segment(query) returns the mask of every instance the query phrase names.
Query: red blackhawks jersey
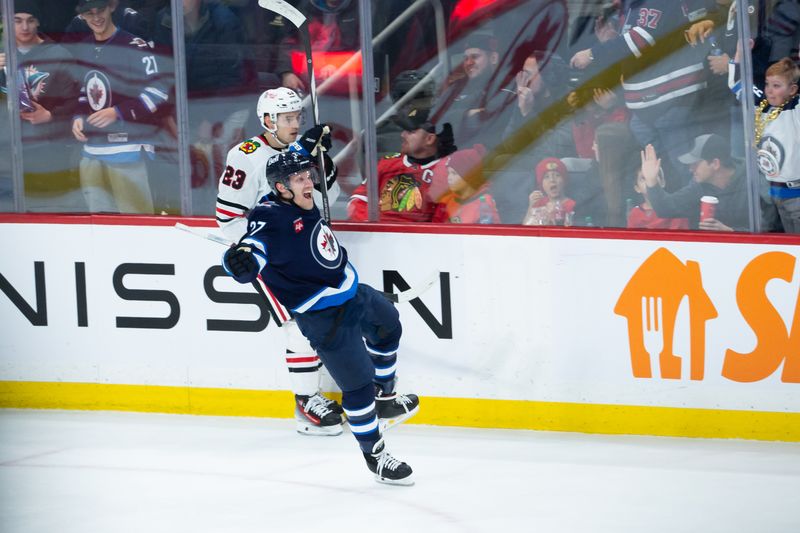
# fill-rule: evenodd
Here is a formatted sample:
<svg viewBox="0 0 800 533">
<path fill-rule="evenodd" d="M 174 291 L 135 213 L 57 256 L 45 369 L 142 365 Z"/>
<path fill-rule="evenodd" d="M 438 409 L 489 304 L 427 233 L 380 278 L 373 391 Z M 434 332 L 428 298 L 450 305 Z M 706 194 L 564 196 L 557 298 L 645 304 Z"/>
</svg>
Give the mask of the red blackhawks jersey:
<svg viewBox="0 0 800 533">
<path fill-rule="evenodd" d="M 442 178 L 434 179 L 434 168 L 439 159 L 423 164 L 413 163 L 405 154 L 394 154 L 381 159 L 378 163 L 379 191 L 379 213 L 381 222 L 431 222 L 435 207 L 436 184 L 442 183 Z M 362 184 L 354 190 L 347 205 L 348 219 L 354 221 L 368 221 L 368 213 L 366 184 Z M 443 187 L 437 187 L 443 192 Z M 446 176 L 443 181 L 446 185 Z"/>
</svg>

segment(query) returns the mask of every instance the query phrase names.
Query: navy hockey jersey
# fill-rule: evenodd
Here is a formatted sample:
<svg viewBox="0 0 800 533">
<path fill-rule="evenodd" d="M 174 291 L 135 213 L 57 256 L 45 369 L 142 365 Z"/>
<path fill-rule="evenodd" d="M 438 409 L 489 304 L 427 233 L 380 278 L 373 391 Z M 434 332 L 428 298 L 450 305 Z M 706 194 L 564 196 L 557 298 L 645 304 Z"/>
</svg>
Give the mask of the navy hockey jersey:
<svg viewBox="0 0 800 533">
<path fill-rule="evenodd" d="M 622 71 L 624 95 L 627 108 L 636 111 L 655 108 L 662 104 L 672 104 L 678 98 L 686 100 L 695 96 L 707 86 L 705 67 L 705 49 L 701 47 L 692 48 L 687 43 L 683 32 L 707 14 L 706 0 L 631 0 L 628 4 L 623 28 L 619 36 L 607 42 L 596 45 L 592 48 L 593 56 L 602 60 L 603 65 L 619 62 Z"/>
<path fill-rule="evenodd" d="M 342 304 L 355 296 L 358 283 L 358 274 L 349 262 L 346 250 L 341 245 L 315 205 L 310 211 L 281 201 L 271 192 L 265 200 L 253 209 L 248 216 L 248 232 L 240 242 L 253 247 L 255 257 L 259 264 L 262 279 L 269 289 L 287 308 L 296 313 L 318 310 Z"/>
<path fill-rule="evenodd" d="M 153 145 L 158 136 L 168 99 L 168 94 L 155 52 L 151 44 L 121 29 L 117 30 L 107 41 L 98 42 L 91 34 L 75 47 L 82 85 L 77 113 L 84 119 L 93 113 L 108 108 L 116 108 L 118 120 L 106 128 L 96 128 L 84 121 L 84 133 L 88 139 L 84 146 L 84 156 L 121 163 L 138 161 L 141 149 L 152 155 L 154 151 Z"/>
</svg>

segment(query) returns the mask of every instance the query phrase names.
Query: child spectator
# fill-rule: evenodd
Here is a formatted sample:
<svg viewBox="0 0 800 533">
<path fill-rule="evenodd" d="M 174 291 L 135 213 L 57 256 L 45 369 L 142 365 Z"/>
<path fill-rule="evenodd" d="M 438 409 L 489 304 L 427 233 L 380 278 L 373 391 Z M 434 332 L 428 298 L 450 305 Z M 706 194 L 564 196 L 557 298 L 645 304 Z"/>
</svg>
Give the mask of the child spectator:
<svg viewBox="0 0 800 533">
<path fill-rule="evenodd" d="M 529 195 L 529 206 L 528 211 L 522 223 L 524 225 L 555 224 L 553 225 L 571 225 L 571 219 L 574 213 L 575 203 L 573 199 L 566 197 L 565 193 L 568 177 L 568 173 L 565 165 L 560 159 L 553 157 L 542 160 L 536 167 L 536 179 L 538 188 Z"/>
<path fill-rule="evenodd" d="M 640 204 L 632 208 L 628 214 L 627 221 L 627 227 L 635 229 L 688 229 L 688 220 L 685 218 L 660 218 L 653 209 L 648 198 L 648 189 L 645 177 L 642 171 L 642 165 L 639 164 L 633 184 L 633 190 L 641 196 L 643 200 Z M 663 189 L 665 185 L 664 175 L 659 167 L 656 177 L 657 186 Z M 641 159 L 644 164 L 645 151 L 642 151 Z"/>
<path fill-rule="evenodd" d="M 757 161 L 759 168 L 769 185 L 769 200 L 776 208 L 785 232 L 790 233 L 800 233 L 800 145 L 797 140 L 800 136 L 800 109 L 798 109 L 798 84 L 800 80 L 800 70 L 789 57 L 785 57 L 767 69 L 764 91 L 754 86 L 756 102 L 754 142 L 757 153 Z M 731 85 L 738 97 L 741 91 L 741 83 L 737 82 Z M 738 63 L 741 52 L 737 50 L 735 62 Z"/>
<path fill-rule="evenodd" d="M 446 166 L 449 192 L 444 195 L 434 211 L 432 222 L 441 222 L 475 224 L 497 224 L 501 222 L 493 199 L 489 193 L 483 174 L 482 158 L 486 154 L 484 145 L 476 144 L 473 148 L 461 150 L 453 153 L 442 163 Z"/>
</svg>

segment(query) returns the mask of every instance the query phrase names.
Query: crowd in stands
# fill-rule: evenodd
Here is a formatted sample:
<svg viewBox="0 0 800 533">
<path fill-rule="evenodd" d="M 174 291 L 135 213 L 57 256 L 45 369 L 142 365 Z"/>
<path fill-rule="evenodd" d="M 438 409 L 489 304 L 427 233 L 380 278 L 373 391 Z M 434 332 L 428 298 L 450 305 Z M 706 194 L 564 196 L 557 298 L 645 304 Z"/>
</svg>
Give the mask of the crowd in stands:
<svg viewBox="0 0 800 533">
<path fill-rule="evenodd" d="M 435 30 L 431 18 L 417 14 L 404 22 L 404 30 L 376 43 L 376 77 L 395 118 L 378 124 L 378 212 L 380 221 L 545 225 L 746 231 L 751 227 L 745 154 L 750 148 L 759 166 L 761 231 L 800 233 L 800 113 L 797 109 L 800 30 L 800 0 L 777 0 L 761 21 L 750 12 L 752 42 L 739 43 L 736 3 L 729 0 L 612 0 L 563 3 L 563 31 L 545 35 L 542 18 L 522 18 L 522 7 L 510 10 L 523 29 L 510 31 L 500 2 L 444 1 L 448 53 L 455 61 L 447 72 L 430 72 Z M 157 210 L 150 184 L 166 182 L 175 173 L 177 125 L 172 11 L 167 0 L 69 0 L 57 4 L 35 0 L 14 0 L 26 190 L 50 194 L 79 182 L 86 211 L 151 213 Z M 218 178 L 228 149 L 252 130 L 252 103 L 264 89 L 286 86 L 302 96 L 310 90 L 301 35 L 288 21 L 248 0 L 182 0 L 192 186 L 209 209 Z M 352 94 L 352 81 L 340 77 L 349 56 L 360 47 L 357 0 L 299 0 L 290 2 L 306 14 L 317 84 L 331 81 L 326 95 Z M 755 147 L 747 147 L 742 110 L 741 57 L 748 50 L 752 58 L 752 82 L 756 88 Z M 345 217 L 357 221 L 369 220 L 367 186 L 342 186 L 349 196 Z M 373 6 L 375 34 L 403 13 L 402 5 Z M 699 218 L 702 197 L 716 197 L 715 217 Z M 352 67 L 360 82 L 360 63 Z M 45 149 L 51 157 L 36 157 Z"/>
</svg>

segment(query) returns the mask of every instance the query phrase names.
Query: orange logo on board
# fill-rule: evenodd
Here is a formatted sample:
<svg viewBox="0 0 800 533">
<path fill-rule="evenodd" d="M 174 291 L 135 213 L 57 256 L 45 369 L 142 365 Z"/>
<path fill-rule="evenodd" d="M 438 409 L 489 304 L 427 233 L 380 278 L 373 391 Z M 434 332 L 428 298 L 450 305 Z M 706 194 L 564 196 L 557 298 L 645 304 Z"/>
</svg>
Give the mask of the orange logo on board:
<svg viewBox="0 0 800 533">
<path fill-rule="evenodd" d="M 681 379 L 682 355 L 674 353 L 673 344 L 678 310 L 683 298 L 687 300 L 689 315 L 689 379 L 703 380 L 705 372 L 706 348 L 706 322 L 719 316 L 717 310 L 703 286 L 700 265 L 695 261 L 683 262 L 665 248 L 660 248 L 639 267 L 623 290 L 613 311 L 627 319 L 632 373 L 636 378 L 652 378 L 657 368 L 662 379 Z M 766 379 L 783 366 L 781 381 L 789 383 L 800 383 L 800 299 L 796 300 L 791 330 L 787 330 L 786 323 L 766 296 L 766 284 L 775 278 L 791 282 L 796 260 L 794 256 L 783 252 L 768 252 L 753 259 L 742 271 L 736 287 L 736 299 L 739 310 L 757 339 L 756 347 L 749 353 L 741 353 L 729 348 L 725 351 L 721 376 L 736 382 L 752 382 Z"/>
</svg>

